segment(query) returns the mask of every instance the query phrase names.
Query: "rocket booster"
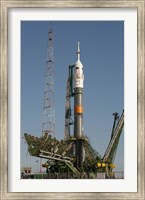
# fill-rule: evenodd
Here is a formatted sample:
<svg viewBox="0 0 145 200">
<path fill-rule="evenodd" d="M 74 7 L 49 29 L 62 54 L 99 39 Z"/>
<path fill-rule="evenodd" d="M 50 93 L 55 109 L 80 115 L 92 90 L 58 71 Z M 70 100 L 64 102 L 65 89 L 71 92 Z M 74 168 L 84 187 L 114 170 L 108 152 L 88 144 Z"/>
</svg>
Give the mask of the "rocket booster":
<svg viewBox="0 0 145 200">
<path fill-rule="evenodd" d="M 81 138 L 82 138 L 83 134 L 83 116 L 83 87 L 84 81 L 83 66 L 80 60 L 80 49 L 79 42 L 78 42 L 77 59 L 77 60 L 74 67 L 74 137 L 78 139 Z"/>
</svg>

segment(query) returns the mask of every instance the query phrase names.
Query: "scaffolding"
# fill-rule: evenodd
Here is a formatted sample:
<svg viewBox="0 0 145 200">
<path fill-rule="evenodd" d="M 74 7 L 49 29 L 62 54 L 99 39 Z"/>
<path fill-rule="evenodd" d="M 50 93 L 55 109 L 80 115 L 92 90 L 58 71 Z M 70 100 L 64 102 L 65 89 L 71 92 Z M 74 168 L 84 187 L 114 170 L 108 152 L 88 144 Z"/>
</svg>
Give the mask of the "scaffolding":
<svg viewBox="0 0 145 200">
<path fill-rule="evenodd" d="M 53 40 L 54 42 L 53 33 L 51 29 L 48 34 L 48 41 L 47 54 L 46 63 L 45 80 L 44 96 L 43 105 L 43 111 L 42 128 L 42 135 L 46 134 L 44 133 L 48 133 L 53 136 L 54 136 L 55 130 L 55 115 L 54 98 L 54 47 Z"/>
</svg>

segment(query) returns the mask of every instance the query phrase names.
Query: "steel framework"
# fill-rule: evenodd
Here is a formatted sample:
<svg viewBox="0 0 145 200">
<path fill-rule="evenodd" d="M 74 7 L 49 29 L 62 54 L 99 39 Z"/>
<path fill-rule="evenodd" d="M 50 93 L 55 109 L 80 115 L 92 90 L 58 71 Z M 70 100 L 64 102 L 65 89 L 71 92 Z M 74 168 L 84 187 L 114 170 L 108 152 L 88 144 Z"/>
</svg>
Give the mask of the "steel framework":
<svg viewBox="0 0 145 200">
<path fill-rule="evenodd" d="M 54 39 L 52 30 L 50 30 L 48 34 L 48 41 L 47 54 L 46 63 L 45 80 L 44 96 L 43 105 L 43 111 L 42 128 L 42 135 L 44 135 L 46 133 L 48 133 L 54 136 L 55 130 L 55 115 L 54 98 Z"/>
</svg>

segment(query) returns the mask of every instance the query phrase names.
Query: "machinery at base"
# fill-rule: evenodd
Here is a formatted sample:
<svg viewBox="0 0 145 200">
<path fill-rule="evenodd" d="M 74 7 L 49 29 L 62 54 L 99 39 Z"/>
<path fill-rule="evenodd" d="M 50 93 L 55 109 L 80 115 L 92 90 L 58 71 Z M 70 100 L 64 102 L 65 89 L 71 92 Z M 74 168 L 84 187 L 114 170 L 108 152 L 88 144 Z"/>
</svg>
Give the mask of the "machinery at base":
<svg viewBox="0 0 145 200">
<path fill-rule="evenodd" d="M 82 145 L 84 158 L 83 160 L 83 164 L 81 168 L 76 167 L 75 163 L 77 162 L 77 158 L 74 153 L 76 138 L 70 136 L 69 138 L 60 141 L 53 137 L 46 132 L 43 136 L 39 138 L 26 133 L 24 135 L 26 141 L 28 145 L 28 150 L 31 156 L 33 156 L 47 159 L 46 163 L 42 164 L 42 167 L 46 168 L 46 172 L 47 172 L 49 177 L 54 178 L 63 178 L 61 177 L 70 178 L 97 178 L 97 173 L 105 173 L 105 178 L 113 178 L 114 176 L 113 170 L 115 167 L 114 161 L 120 136 L 123 128 L 124 118 L 124 112 L 123 110 L 121 117 L 114 117 L 114 121 L 113 126 L 111 137 L 109 144 L 103 157 L 92 147 L 86 137 L 81 138 Z"/>
</svg>

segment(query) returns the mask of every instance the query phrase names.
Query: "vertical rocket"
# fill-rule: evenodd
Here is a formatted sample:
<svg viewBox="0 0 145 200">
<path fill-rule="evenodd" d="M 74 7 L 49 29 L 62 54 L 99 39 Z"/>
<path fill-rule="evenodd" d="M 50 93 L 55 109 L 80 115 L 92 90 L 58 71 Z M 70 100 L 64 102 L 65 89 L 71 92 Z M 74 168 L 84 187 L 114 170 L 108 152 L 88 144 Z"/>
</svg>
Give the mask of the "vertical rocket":
<svg viewBox="0 0 145 200">
<path fill-rule="evenodd" d="M 80 60 L 80 52 L 79 41 L 78 43 L 77 60 L 74 67 L 74 123 L 75 121 L 74 128 L 74 137 L 78 139 L 81 138 L 82 138 L 83 134 L 82 128 L 83 120 L 83 87 L 84 77 L 83 70 L 83 66 Z"/>
<path fill-rule="evenodd" d="M 75 154 L 77 158 L 77 167 L 81 167 L 82 166 L 83 154 L 82 140 L 83 134 L 83 85 L 84 81 L 83 66 L 80 60 L 80 48 L 79 43 L 78 41 L 77 59 L 77 60 L 74 67 L 74 138 L 76 138 L 75 150 Z"/>
</svg>

